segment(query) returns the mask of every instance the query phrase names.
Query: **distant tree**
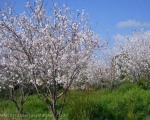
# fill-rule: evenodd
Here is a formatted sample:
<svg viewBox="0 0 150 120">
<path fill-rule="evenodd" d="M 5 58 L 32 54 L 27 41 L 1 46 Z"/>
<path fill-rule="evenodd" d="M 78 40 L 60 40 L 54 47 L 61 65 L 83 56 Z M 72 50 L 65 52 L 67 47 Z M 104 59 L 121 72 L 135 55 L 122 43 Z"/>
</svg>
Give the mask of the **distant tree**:
<svg viewBox="0 0 150 120">
<path fill-rule="evenodd" d="M 94 88 L 104 87 L 108 87 L 111 86 L 111 78 L 110 78 L 111 76 L 110 65 L 105 61 L 98 59 L 100 60 L 91 60 L 86 67 L 84 71 L 82 71 L 78 79 L 81 80 L 81 83 L 77 81 L 78 82 L 74 85 L 76 85 L 77 83 L 77 87 L 84 89 L 89 89 L 90 86 Z M 79 83 L 80 83 L 79 86 L 78 83 Z"/>
<path fill-rule="evenodd" d="M 7 84 L 10 90 L 10 96 L 14 95 L 13 94 L 14 86 L 19 85 L 21 92 L 21 102 L 27 100 L 22 96 L 25 96 L 23 91 L 27 84 L 33 83 L 39 97 L 45 102 L 53 116 L 53 120 L 58 120 L 62 112 L 64 106 L 66 93 L 72 84 L 74 80 L 76 80 L 80 72 L 88 62 L 92 55 L 95 48 L 96 48 L 97 44 L 98 37 L 94 35 L 94 32 L 89 29 L 88 20 L 86 17 L 84 10 L 83 9 L 81 14 L 71 12 L 69 8 L 64 5 L 61 9 L 56 3 L 52 8 L 50 12 L 52 11 L 53 15 L 51 17 L 49 12 L 45 9 L 44 4 L 39 0 L 35 0 L 34 4 L 27 2 L 27 11 L 20 15 L 16 15 L 13 11 L 13 9 L 9 7 L 4 10 L 1 10 L 0 19 L 0 29 L 1 49 L 5 54 L 1 60 L 1 63 L 4 68 L 2 72 L 2 81 Z M 62 99 L 61 107 L 58 109 L 58 99 Z M 59 89 L 59 85 L 63 85 L 63 89 Z M 14 101 L 12 97 L 10 98 Z"/>
<path fill-rule="evenodd" d="M 118 45 L 115 47 L 117 48 L 112 60 L 112 63 L 114 67 L 116 79 L 117 78 L 121 79 L 126 76 L 130 76 L 132 78 L 132 82 L 137 82 L 143 77 L 145 77 L 145 81 L 147 79 L 149 82 L 148 76 L 149 78 L 150 72 L 150 37 L 150 33 L 149 31 L 147 32 L 136 32 L 132 35 L 130 36 L 126 36 L 118 37 Z"/>
</svg>

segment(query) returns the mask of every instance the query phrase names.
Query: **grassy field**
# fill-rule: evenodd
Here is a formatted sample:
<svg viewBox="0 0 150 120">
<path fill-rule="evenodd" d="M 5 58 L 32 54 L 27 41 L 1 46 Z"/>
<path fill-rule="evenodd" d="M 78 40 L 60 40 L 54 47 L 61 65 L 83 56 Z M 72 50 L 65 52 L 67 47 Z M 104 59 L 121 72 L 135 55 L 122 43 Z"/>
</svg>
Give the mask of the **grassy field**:
<svg viewBox="0 0 150 120">
<path fill-rule="evenodd" d="M 142 86 L 134 84 L 129 83 L 125 83 L 114 89 L 103 89 L 84 91 L 79 90 L 77 91 L 69 91 L 66 102 L 66 105 L 64 109 L 63 114 L 61 117 L 61 120 L 150 120 L 150 89 L 147 89 Z M 35 95 L 31 95 L 25 105 L 24 108 L 25 113 L 24 118 L 26 120 L 50 120 L 51 118 L 47 108 L 45 104 Z M 14 116 L 18 114 L 12 102 L 8 100 L 4 100 L 2 99 L 0 103 L 0 120 L 6 120 L 9 118 L 4 116 L 8 113 L 11 120 Z"/>
</svg>

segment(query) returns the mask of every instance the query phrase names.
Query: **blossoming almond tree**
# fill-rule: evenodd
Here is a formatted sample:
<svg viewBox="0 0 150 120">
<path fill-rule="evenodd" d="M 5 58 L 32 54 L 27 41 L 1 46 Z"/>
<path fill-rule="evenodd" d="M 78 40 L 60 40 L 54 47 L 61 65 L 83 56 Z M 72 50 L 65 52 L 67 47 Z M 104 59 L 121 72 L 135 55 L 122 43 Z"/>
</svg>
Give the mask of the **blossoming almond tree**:
<svg viewBox="0 0 150 120">
<path fill-rule="evenodd" d="M 16 15 L 11 11 L 11 7 L 9 7 L 6 3 L 6 9 L 0 9 L 0 54 L 1 59 L 0 60 L 0 85 L 2 89 L 4 89 L 10 93 L 8 95 L 10 99 L 14 103 L 19 113 L 20 117 L 22 116 L 23 112 L 23 107 L 29 95 L 30 91 L 32 87 L 30 81 L 29 83 L 30 77 L 29 75 L 28 77 L 29 71 L 30 70 L 26 67 L 28 63 L 26 57 L 26 56 L 23 50 L 25 48 L 23 42 L 21 38 L 21 32 L 19 32 L 20 28 L 18 27 L 19 25 L 19 19 L 17 15 Z M 18 97 L 19 94 L 19 98 Z"/>
<path fill-rule="evenodd" d="M 80 85 L 79 82 L 73 84 L 78 87 L 76 88 L 85 89 L 90 89 L 90 86 L 95 87 L 93 88 L 107 87 L 111 86 L 111 74 L 110 67 L 109 63 L 103 60 L 97 60 L 93 59 L 95 60 L 91 60 L 87 65 L 84 71 L 81 72 L 79 78 L 77 79 L 81 80 L 81 81 Z"/>
<path fill-rule="evenodd" d="M 58 119 L 62 113 L 65 101 L 66 94 L 72 83 L 78 76 L 83 67 L 87 64 L 93 52 L 97 45 L 97 41 L 98 39 L 94 34 L 89 28 L 88 24 L 88 20 L 85 14 L 84 10 L 80 13 L 75 13 L 71 12 L 69 8 L 64 5 L 61 9 L 56 3 L 52 8 L 50 12 L 52 11 L 53 15 L 50 16 L 50 13 L 45 9 L 44 5 L 40 0 L 36 0 L 34 4 L 27 2 L 27 11 L 19 15 L 14 14 L 10 8 L 5 11 L 1 11 L 0 32 L 0 38 L 2 41 L 2 46 L 3 50 L 6 55 L 1 63 L 5 64 L 7 66 L 7 70 L 2 72 L 4 72 L 3 81 L 11 80 L 13 82 L 17 80 L 19 83 L 26 80 L 26 83 L 32 83 L 36 89 L 37 93 L 42 100 L 47 104 L 48 108 L 51 112 L 54 120 Z M 58 111 L 58 101 L 61 98 L 63 102 L 62 103 L 60 108 Z M 12 72 L 13 75 L 11 78 L 6 75 L 7 72 Z M 64 89 L 58 89 L 61 84 Z M 14 88 L 12 83 L 8 86 Z M 17 76 L 17 72 L 19 75 Z M 14 75 L 17 77 L 13 77 Z"/>
<path fill-rule="evenodd" d="M 137 81 L 143 77 L 146 79 L 148 78 L 150 74 L 150 51 L 150 33 L 149 31 L 147 32 L 136 32 L 131 36 L 123 36 L 117 37 L 119 41 L 118 40 L 117 51 L 119 51 L 120 52 L 115 52 L 115 54 L 113 58 L 113 63 L 115 67 L 116 71 L 116 76 L 119 76 L 118 77 L 123 75 L 126 76 L 128 75 L 132 77 L 132 81 L 135 82 L 139 82 Z M 123 44 L 122 42 L 123 40 Z M 147 75 L 147 78 L 146 77 Z"/>
</svg>

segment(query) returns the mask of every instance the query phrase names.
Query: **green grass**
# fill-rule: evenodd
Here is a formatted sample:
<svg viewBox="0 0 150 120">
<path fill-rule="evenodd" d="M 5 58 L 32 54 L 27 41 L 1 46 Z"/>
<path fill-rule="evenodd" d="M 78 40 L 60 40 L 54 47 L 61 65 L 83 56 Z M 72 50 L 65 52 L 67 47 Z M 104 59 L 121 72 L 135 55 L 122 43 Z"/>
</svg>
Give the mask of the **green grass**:
<svg viewBox="0 0 150 120">
<path fill-rule="evenodd" d="M 65 106 L 61 120 L 150 120 L 150 89 L 144 89 L 140 86 L 135 84 L 127 83 L 123 84 L 117 88 L 112 90 L 110 89 L 104 89 L 85 91 L 69 91 L 66 101 L 66 106 Z M 34 115 L 41 114 L 48 114 L 50 115 L 46 106 L 36 95 L 31 95 L 33 96 L 30 96 L 24 107 L 25 115 L 29 115 L 30 114 Z M 7 100 L 0 102 L 0 114 L 16 114 L 17 112 L 14 106 L 11 101 Z M 46 117 L 41 118 L 37 116 L 37 118 L 31 118 L 33 120 L 49 120 L 50 118 L 51 117 L 46 118 Z M 29 119 L 30 118 L 25 118 L 25 119 Z"/>
</svg>

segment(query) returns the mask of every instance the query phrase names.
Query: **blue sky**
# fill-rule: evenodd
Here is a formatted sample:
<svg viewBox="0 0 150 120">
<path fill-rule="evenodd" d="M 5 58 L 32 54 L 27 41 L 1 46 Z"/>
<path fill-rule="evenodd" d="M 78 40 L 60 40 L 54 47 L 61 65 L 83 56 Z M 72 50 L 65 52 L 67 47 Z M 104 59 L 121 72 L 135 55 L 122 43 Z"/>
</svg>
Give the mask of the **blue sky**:
<svg viewBox="0 0 150 120">
<path fill-rule="evenodd" d="M 99 34 L 106 37 L 111 37 L 109 38 L 113 39 L 113 36 L 117 34 L 121 34 L 123 35 L 130 34 L 135 30 L 140 30 L 142 26 L 143 27 L 145 28 L 145 31 L 150 30 L 150 14 L 149 16 L 150 10 L 150 0 L 45 0 L 45 2 L 49 1 L 49 5 L 52 5 L 52 3 L 59 3 L 60 6 L 64 4 L 66 4 L 73 10 L 80 10 L 85 9 L 85 11 L 89 13 L 90 19 L 90 24 L 94 31 Z M 15 10 L 19 13 L 23 11 L 26 0 L 9 0 L 11 3 L 15 3 L 14 6 Z M 0 7 L 3 7 L 5 2 L 8 1 L 8 0 L 0 0 Z M 32 1 L 34 0 L 30 0 Z"/>
</svg>

